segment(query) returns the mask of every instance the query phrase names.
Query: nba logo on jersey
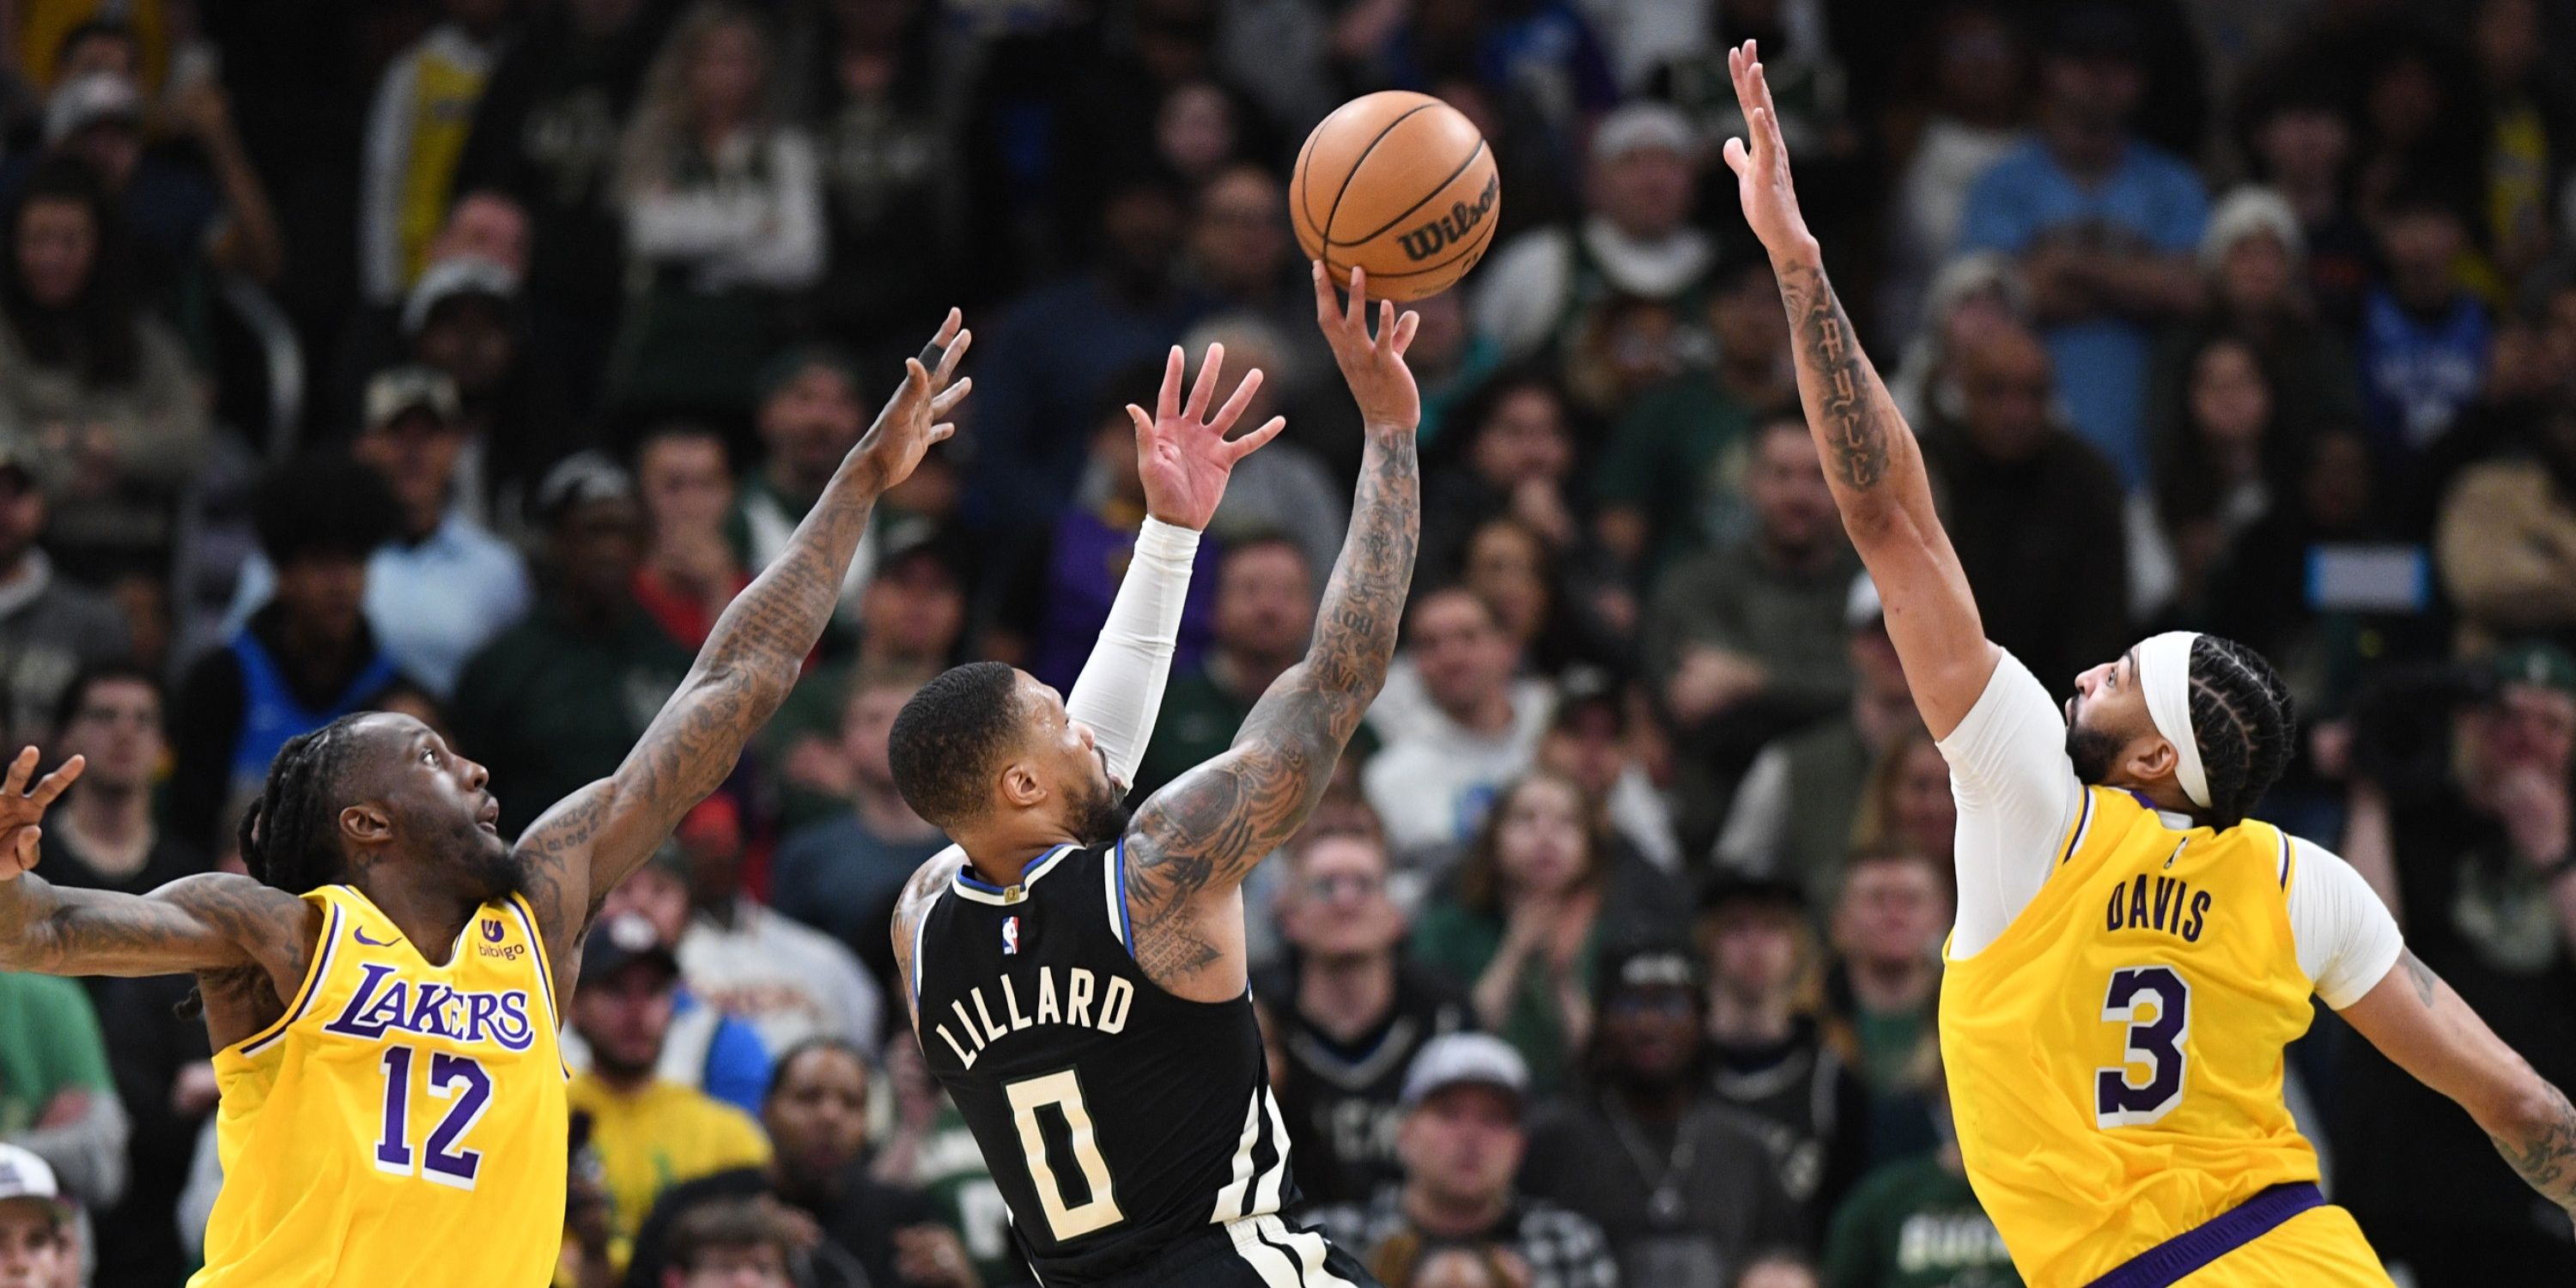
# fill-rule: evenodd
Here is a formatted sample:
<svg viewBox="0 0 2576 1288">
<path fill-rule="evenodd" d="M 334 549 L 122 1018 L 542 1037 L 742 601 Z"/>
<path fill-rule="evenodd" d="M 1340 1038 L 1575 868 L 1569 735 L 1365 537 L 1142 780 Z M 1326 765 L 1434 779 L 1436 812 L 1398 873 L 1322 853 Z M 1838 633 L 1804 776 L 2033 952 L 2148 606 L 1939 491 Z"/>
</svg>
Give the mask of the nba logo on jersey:
<svg viewBox="0 0 2576 1288">
<path fill-rule="evenodd" d="M 1019 950 L 1019 918 L 1015 915 L 1005 919 L 1002 926 L 1003 951 L 1005 955 L 1016 955 Z"/>
</svg>

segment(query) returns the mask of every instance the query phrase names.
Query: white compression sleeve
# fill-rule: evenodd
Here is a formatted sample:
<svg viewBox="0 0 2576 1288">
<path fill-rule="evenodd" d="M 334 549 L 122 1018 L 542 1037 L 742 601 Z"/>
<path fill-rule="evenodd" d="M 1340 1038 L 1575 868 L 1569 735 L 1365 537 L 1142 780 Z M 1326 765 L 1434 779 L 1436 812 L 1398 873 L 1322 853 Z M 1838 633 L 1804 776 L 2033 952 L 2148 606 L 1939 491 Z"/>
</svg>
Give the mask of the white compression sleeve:
<svg viewBox="0 0 2576 1288">
<path fill-rule="evenodd" d="M 1163 696 L 1201 533 L 1147 519 L 1140 531 L 1129 566 L 1094 649 L 1066 699 L 1068 715 L 1091 726 L 1112 775 L 1122 785 L 1130 782 L 1151 738 Z"/>
<path fill-rule="evenodd" d="M 2339 1010 L 2359 1000 L 2390 972 L 2404 949 L 2403 936 L 2387 908 L 2363 878 L 2340 856 L 2302 838 L 2292 838 L 2297 860 L 2287 896 L 2288 915 L 2300 967 L 2313 981 L 2317 995 L 2330 1007 Z"/>
<path fill-rule="evenodd" d="M 2080 804 L 2081 789 L 2065 750 L 2066 723 L 2045 689 L 2019 660 L 2007 652 L 2001 656 L 1982 696 L 1939 748 L 1949 763 L 1958 816 L 1954 851 L 1958 901 L 1950 956 L 1963 961 L 1996 940 L 2036 895 L 2053 867 L 2054 851 Z"/>
</svg>

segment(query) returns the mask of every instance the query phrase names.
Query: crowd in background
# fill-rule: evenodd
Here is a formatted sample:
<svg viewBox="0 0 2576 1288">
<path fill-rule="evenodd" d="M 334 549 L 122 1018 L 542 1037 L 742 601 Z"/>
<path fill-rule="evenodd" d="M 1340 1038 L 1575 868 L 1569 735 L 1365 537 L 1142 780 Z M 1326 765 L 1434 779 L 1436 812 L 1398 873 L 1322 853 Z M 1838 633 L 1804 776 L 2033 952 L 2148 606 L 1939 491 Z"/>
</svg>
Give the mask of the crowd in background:
<svg viewBox="0 0 2576 1288">
<path fill-rule="evenodd" d="M 1738 127 L 1723 47 L 1758 37 L 1811 225 L 1925 453 L 1988 632 L 2058 690 L 2154 628 L 2218 631 L 2262 650 L 2296 691 L 2300 754 L 2260 813 L 2352 860 L 2399 915 L 2411 946 L 2552 1081 L 2576 1086 L 2576 77 L 2576 7 L 2532 0 L 766 0 L 0 0 L 0 734 L 89 768 L 46 825 L 42 877 L 129 892 L 238 861 L 233 822 L 283 740 L 357 708 L 410 711 L 491 769 L 507 833 L 622 758 L 731 597 L 779 551 L 944 307 L 962 304 L 978 336 L 962 430 L 878 506 L 831 631 L 738 772 L 604 908 L 569 1015 L 575 1140 L 562 1284 L 1025 1285 L 984 1163 L 906 1033 L 885 927 L 899 883 L 944 843 L 892 789 L 886 733 L 913 687 L 948 663 L 998 657 L 1067 686 L 1102 626 L 1144 512 L 1128 418 L 1175 343 L 1268 373 L 1247 424 L 1284 413 L 1287 434 L 1240 467 L 1200 554 L 1140 797 L 1226 745 L 1257 694 L 1301 655 L 1344 525 L 1361 436 L 1319 335 L 1282 188 L 1298 140 L 1343 98 L 1384 87 L 1437 93 L 1485 131 L 1503 176 L 1494 247 L 1461 287 L 1416 305 L 1426 482 L 1421 557 L 1397 668 L 1309 828 L 1248 887 L 1255 981 L 1308 1218 L 1397 1288 L 1983 1288 L 2020 1282 L 1960 1171 L 1933 1034 L 1956 807 L 1799 415 L 1781 305 L 1713 145 Z M 41 1159 L 67 1208 L 0 1165 L 0 1269 L 51 1254 L 55 1287 L 179 1284 L 222 1178 L 208 1123 L 217 1088 L 184 978 L 72 981 L 0 974 L 0 1137 Z M 2320 1011 L 2285 1080 L 2337 1200 L 2419 1288 L 2570 1282 L 2576 1244 L 2474 1128 Z"/>
</svg>

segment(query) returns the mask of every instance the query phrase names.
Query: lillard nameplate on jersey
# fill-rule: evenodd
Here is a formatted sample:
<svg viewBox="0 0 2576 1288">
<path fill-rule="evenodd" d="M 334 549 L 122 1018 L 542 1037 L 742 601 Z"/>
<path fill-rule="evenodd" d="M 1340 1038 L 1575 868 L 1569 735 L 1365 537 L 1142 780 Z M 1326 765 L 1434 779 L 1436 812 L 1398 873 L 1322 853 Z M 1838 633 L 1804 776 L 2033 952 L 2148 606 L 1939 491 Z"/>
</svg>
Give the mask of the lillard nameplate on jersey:
<svg viewBox="0 0 2576 1288">
<path fill-rule="evenodd" d="M 1174 997 L 1150 981 L 1134 960 L 1122 887 L 1123 850 L 1061 847 L 1028 867 L 1020 885 L 996 889 L 962 868 L 917 924 L 914 962 L 920 1037 L 929 1065 L 968 1123 L 1012 1212 L 1021 1248 L 1049 1288 L 1080 1288 L 1138 1264 L 1209 1225 L 1276 1213 L 1294 1199 L 1282 1116 L 1267 1084 L 1264 1050 L 1248 993 L 1218 1004 Z"/>
</svg>

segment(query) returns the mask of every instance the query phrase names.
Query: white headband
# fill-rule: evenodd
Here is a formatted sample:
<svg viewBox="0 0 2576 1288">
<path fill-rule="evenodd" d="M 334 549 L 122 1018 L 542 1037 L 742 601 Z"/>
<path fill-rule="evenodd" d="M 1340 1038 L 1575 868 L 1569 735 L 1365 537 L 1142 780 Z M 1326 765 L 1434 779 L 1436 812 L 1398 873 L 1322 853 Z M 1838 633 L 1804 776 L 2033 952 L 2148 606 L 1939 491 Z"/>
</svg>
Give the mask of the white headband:
<svg viewBox="0 0 2576 1288">
<path fill-rule="evenodd" d="M 2176 753 L 2175 777 L 2185 796 L 2198 808 L 2211 808 L 2208 788 L 2190 715 L 2191 696 L 2189 664 L 2196 633 L 2176 631 L 2157 634 L 2135 646 L 2137 681 L 2149 715 L 2157 730 L 2173 745 Z"/>
</svg>

